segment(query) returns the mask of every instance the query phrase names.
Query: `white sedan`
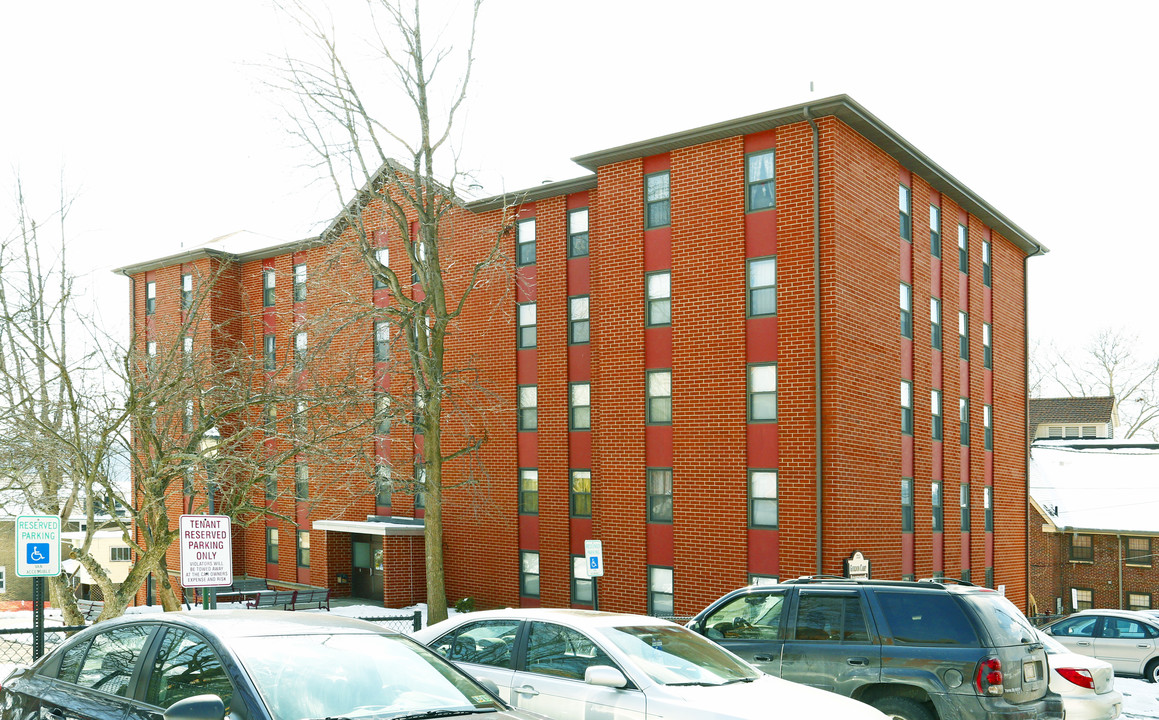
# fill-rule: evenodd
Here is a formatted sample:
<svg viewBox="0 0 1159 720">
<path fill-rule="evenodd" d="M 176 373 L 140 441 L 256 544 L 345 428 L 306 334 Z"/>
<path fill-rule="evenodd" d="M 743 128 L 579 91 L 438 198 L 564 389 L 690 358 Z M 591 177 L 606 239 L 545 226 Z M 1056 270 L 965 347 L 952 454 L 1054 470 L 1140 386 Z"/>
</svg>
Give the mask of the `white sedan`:
<svg viewBox="0 0 1159 720">
<path fill-rule="evenodd" d="M 494 682 L 504 700 L 517 707 L 559 720 L 586 720 L 593 718 L 612 720 L 726 720 L 767 719 L 774 710 L 777 717 L 813 717 L 849 720 L 885 720 L 885 716 L 868 705 L 831 693 L 768 676 L 716 644 L 679 625 L 651 617 L 577 610 L 525 608 L 469 613 L 435 624 L 413 635 L 478 679 Z"/>
<path fill-rule="evenodd" d="M 1049 689 L 1062 696 L 1066 720 L 1114 720 L 1122 713 L 1123 695 L 1114 688 L 1114 670 L 1110 663 L 1091 657 L 1074 653 L 1049 635 L 1037 631 L 1038 638 L 1044 645 L 1050 668 Z"/>
</svg>

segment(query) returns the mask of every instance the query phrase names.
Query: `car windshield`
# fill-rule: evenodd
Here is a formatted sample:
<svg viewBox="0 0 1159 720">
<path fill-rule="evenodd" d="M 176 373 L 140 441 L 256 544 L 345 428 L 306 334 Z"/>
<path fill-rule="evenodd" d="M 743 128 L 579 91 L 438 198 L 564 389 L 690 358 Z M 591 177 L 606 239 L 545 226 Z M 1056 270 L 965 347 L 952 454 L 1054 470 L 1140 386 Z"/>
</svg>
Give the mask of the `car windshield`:
<svg viewBox="0 0 1159 720">
<path fill-rule="evenodd" d="M 972 592 L 961 595 L 967 602 L 977 607 L 995 644 L 999 646 L 1017 645 L 1037 641 L 1034 628 L 1019 609 L 1003 596 L 992 592 Z"/>
<path fill-rule="evenodd" d="M 427 711 L 475 712 L 501 709 L 500 704 L 483 689 L 426 648 L 404 637 L 381 634 L 336 634 L 323 634 L 250 637 L 234 639 L 231 647 L 254 683 L 275 720 L 301 720 L 310 718 L 399 718 Z"/>
<path fill-rule="evenodd" d="M 632 660 L 633 664 L 657 683 L 667 685 L 692 684 L 705 684 L 716 685 L 755 679 L 760 672 L 741 662 L 714 643 L 683 627 L 677 626 L 656 625 L 652 626 L 630 626 L 609 628 L 604 631 L 605 636 Z"/>
</svg>

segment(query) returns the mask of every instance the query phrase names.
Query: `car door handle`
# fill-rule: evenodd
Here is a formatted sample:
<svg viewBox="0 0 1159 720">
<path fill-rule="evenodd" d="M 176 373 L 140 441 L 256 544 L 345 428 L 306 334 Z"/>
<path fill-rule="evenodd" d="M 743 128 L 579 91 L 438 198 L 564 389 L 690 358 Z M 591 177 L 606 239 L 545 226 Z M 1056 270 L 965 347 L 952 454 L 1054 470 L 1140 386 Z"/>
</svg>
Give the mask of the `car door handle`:
<svg viewBox="0 0 1159 720">
<path fill-rule="evenodd" d="M 535 689 L 528 685 L 517 688 L 513 688 L 513 692 L 523 695 L 531 696 L 535 696 L 539 694 Z"/>
<path fill-rule="evenodd" d="M 864 666 L 868 665 L 868 658 L 864 657 L 847 657 L 847 663 L 852 666 Z"/>
<path fill-rule="evenodd" d="M 1078 641 L 1076 644 L 1079 646 L 1090 646 L 1091 643 L 1088 641 Z"/>
<path fill-rule="evenodd" d="M 51 708 L 43 712 L 42 717 L 46 718 L 50 718 L 53 720 L 64 720 L 65 717 L 62 711 L 58 708 Z"/>
<path fill-rule="evenodd" d="M 757 654 L 753 656 L 754 661 L 761 662 L 772 662 L 774 658 L 770 655 L 764 654 Z"/>
<path fill-rule="evenodd" d="M 1148 649 L 1151 647 L 1149 644 L 1137 644 L 1136 646 L 1137 648 Z"/>
</svg>

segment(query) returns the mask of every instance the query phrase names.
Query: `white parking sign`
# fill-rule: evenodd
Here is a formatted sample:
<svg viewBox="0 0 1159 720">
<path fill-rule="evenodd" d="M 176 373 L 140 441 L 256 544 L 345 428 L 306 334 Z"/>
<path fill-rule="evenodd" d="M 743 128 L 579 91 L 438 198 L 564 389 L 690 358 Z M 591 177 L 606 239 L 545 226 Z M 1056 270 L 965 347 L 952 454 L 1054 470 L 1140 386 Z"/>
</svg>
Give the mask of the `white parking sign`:
<svg viewBox="0 0 1159 720">
<path fill-rule="evenodd" d="M 598 540 L 586 540 L 584 544 L 586 559 L 586 568 L 589 578 L 601 577 L 604 573 L 604 565 L 602 557 L 602 541 Z"/>
<path fill-rule="evenodd" d="M 61 574 L 60 539 L 60 517 L 50 516 L 19 516 L 16 521 L 15 530 L 17 546 L 16 551 L 17 577 L 44 577 L 57 576 Z"/>
<path fill-rule="evenodd" d="M 232 585 L 232 550 L 230 517 L 221 515 L 182 515 L 179 519 L 179 532 L 181 583 L 182 587 L 222 587 Z"/>
</svg>

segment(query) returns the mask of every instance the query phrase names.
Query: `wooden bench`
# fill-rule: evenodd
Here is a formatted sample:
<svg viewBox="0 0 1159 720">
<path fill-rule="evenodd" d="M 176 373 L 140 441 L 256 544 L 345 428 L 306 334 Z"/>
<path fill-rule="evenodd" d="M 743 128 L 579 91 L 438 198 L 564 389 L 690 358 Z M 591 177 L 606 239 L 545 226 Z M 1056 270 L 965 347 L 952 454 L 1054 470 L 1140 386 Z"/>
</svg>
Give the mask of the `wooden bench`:
<svg viewBox="0 0 1159 720">
<path fill-rule="evenodd" d="M 268 607 L 272 607 L 280 605 L 285 609 L 292 606 L 295 600 L 296 591 L 268 590 L 263 591 L 256 591 L 254 598 L 246 603 L 246 607 L 250 609 Z"/>
<path fill-rule="evenodd" d="M 318 609 L 330 609 L 329 600 L 329 594 L 330 592 L 328 588 L 308 588 L 295 591 L 294 598 L 288 609 L 294 610 L 298 604 L 306 604 L 313 605 Z"/>
<path fill-rule="evenodd" d="M 92 623 L 99 617 L 104 607 L 104 602 L 97 600 L 90 600 L 78 599 L 76 602 L 78 610 L 84 618 L 87 623 Z"/>
</svg>

